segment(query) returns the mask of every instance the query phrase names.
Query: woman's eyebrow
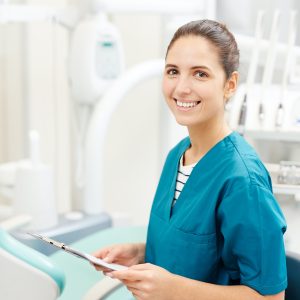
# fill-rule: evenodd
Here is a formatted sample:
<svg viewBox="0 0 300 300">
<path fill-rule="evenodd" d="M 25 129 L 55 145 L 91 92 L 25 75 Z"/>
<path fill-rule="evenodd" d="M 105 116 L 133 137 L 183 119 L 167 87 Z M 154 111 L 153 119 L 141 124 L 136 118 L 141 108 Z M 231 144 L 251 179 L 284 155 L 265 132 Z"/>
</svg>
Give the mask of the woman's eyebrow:
<svg viewBox="0 0 300 300">
<path fill-rule="evenodd" d="M 170 67 L 174 68 L 178 68 L 176 65 L 172 64 L 167 64 L 166 63 L 165 68 L 170 68 Z"/>
<path fill-rule="evenodd" d="M 192 70 L 197 69 L 205 69 L 209 71 L 210 71 L 210 68 L 206 66 L 202 65 L 198 65 L 200 66 L 195 66 L 191 67 Z"/>
<path fill-rule="evenodd" d="M 192 70 L 197 69 L 204 69 L 210 71 L 210 68 L 204 65 L 198 65 L 200 66 L 195 66 L 191 67 Z M 167 64 L 166 63 L 165 68 L 178 68 L 178 66 L 174 64 Z"/>
</svg>

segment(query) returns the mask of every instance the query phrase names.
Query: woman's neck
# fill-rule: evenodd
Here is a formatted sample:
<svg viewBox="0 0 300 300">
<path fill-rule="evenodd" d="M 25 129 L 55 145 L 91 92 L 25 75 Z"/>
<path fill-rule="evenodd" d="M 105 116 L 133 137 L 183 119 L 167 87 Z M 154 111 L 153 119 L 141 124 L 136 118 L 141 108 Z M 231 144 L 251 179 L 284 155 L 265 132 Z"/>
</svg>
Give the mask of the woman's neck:
<svg viewBox="0 0 300 300">
<path fill-rule="evenodd" d="M 229 127 L 226 122 L 215 124 L 206 124 L 201 126 L 193 127 L 188 127 L 189 135 L 191 143 L 191 147 L 185 152 L 184 159 L 184 165 L 192 164 L 198 161 L 215 145 L 220 141 L 230 134 L 233 131 Z"/>
</svg>

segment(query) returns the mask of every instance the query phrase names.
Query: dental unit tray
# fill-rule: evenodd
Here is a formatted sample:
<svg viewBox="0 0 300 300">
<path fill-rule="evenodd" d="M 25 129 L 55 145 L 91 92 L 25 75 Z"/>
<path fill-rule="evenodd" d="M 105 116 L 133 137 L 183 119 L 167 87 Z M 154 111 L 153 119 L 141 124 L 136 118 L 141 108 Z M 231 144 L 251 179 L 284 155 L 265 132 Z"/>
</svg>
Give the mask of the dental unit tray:
<svg viewBox="0 0 300 300">
<path fill-rule="evenodd" d="M 71 254 L 75 256 L 86 260 L 95 265 L 99 266 L 104 267 L 113 271 L 125 270 L 128 267 L 117 264 L 106 263 L 104 260 L 97 258 L 89 254 L 81 252 L 70 247 L 62 243 L 49 238 L 38 234 L 28 232 L 28 234 L 35 238 L 39 239 L 45 242 L 65 251 L 66 252 Z"/>
</svg>

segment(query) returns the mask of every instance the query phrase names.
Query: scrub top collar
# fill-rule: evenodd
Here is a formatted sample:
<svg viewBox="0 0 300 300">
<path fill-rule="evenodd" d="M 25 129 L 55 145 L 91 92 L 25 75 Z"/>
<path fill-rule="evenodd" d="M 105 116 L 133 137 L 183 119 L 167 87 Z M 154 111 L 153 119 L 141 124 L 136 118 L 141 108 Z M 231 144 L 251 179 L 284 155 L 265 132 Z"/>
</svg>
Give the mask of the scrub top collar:
<svg viewBox="0 0 300 300">
<path fill-rule="evenodd" d="M 181 157 L 183 156 L 185 152 L 191 145 L 190 138 L 188 137 L 185 139 L 180 150 L 177 154 L 176 159 L 176 164 L 173 164 L 172 176 L 172 180 L 170 186 L 168 197 L 169 202 L 168 205 L 168 210 L 166 210 L 168 213 L 167 219 L 171 222 L 173 217 L 177 210 L 179 210 L 186 200 L 186 194 L 192 189 L 193 185 L 192 185 L 194 178 L 193 174 L 198 173 L 196 170 L 201 168 L 203 166 L 208 166 L 205 163 L 207 159 L 217 151 L 219 154 L 219 149 L 226 146 L 228 142 L 233 136 L 238 135 L 238 132 L 233 131 L 209 149 L 205 154 L 195 165 L 193 169 L 178 198 L 175 205 L 172 208 L 173 199 L 175 191 L 176 182 L 179 165 Z M 205 172 L 205 168 L 201 171 Z"/>
</svg>

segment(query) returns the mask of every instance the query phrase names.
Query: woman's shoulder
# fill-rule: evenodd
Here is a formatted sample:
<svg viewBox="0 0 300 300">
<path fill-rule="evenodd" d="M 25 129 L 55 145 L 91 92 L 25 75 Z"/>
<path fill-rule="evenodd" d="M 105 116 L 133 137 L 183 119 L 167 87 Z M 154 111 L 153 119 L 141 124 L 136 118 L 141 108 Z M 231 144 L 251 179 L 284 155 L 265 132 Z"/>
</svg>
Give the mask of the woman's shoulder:
<svg viewBox="0 0 300 300">
<path fill-rule="evenodd" d="M 230 136 L 230 143 L 232 144 L 232 148 L 230 152 L 227 156 L 229 166 L 232 171 L 232 179 L 240 178 L 240 180 L 249 182 L 251 184 L 266 186 L 270 187 L 271 183 L 269 174 L 267 170 L 259 156 L 251 145 L 241 136 L 237 133 Z"/>
</svg>

